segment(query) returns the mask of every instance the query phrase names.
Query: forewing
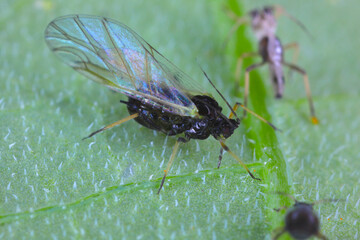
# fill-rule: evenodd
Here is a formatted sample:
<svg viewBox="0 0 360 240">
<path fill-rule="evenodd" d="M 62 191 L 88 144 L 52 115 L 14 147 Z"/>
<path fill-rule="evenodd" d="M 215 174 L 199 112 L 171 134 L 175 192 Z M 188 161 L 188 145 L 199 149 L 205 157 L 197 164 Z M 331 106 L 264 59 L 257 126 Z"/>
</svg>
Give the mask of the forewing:
<svg viewBox="0 0 360 240">
<path fill-rule="evenodd" d="M 45 39 L 50 48 L 67 64 L 90 79 L 105 85 L 114 90 L 119 91 L 127 95 L 166 111 L 181 115 L 193 115 L 197 110 L 191 98 L 194 87 L 191 79 L 153 48 L 144 40 L 127 26 L 116 21 L 100 17 L 79 15 L 73 15 L 58 18 L 49 24 L 45 32 Z"/>
</svg>

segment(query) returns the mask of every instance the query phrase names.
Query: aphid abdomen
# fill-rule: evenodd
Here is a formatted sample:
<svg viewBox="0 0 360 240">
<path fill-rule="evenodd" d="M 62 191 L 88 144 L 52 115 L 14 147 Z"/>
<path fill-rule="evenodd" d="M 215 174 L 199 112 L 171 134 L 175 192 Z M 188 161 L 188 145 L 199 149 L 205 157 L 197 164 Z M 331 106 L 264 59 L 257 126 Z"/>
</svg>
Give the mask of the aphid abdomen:
<svg viewBox="0 0 360 240">
<path fill-rule="evenodd" d="M 127 105 L 130 115 L 137 113 L 140 115 L 134 119 L 140 124 L 148 128 L 163 132 L 167 135 L 176 135 L 182 133 L 186 130 L 190 128 L 191 124 L 191 118 L 189 117 L 177 115 L 162 111 L 149 105 L 144 104 L 136 99 L 129 98 L 128 102 L 121 101 Z"/>
<path fill-rule="evenodd" d="M 282 98 L 284 90 L 285 81 L 282 67 L 277 64 L 279 63 L 269 63 L 269 69 L 271 74 L 272 82 L 275 93 L 275 98 L 279 99 Z"/>
<path fill-rule="evenodd" d="M 269 68 L 275 93 L 275 98 L 282 98 L 284 90 L 284 86 L 285 82 L 283 73 L 283 69 L 282 65 L 283 61 L 283 47 L 280 41 L 277 37 L 264 37 L 259 43 L 259 52 L 264 62 L 269 62 Z"/>
</svg>

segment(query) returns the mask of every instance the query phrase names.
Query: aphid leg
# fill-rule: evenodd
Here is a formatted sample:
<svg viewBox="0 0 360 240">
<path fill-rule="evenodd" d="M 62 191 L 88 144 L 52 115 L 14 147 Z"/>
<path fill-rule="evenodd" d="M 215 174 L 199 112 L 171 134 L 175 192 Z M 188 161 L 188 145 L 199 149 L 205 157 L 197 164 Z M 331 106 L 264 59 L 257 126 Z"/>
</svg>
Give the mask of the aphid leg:
<svg viewBox="0 0 360 240">
<path fill-rule="evenodd" d="M 254 64 L 252 65 L 247 68 L 246 67 L 245 76 L 245 84 L 244 101 L 244 106 L 247 107 L 247 104 L 249 92 L 249 74 L 251 71 L 264 65 L 267 62 L 260 62 L 262 63 Z M 244 118 L 246 115 L 246 110 L 244 113 Z"/>
<path fill-rule="evenodd" d="M 177 153 L 179 148 L 180 143 L 185 143 L 190 140 L 180 137 L 176 142 L 174 146 L 172 154 L 168 163 L 167 166 L 166 170 L 163 171 L 165 172 L 159 188 L 157 194 L 159 194 L 162 188 L 166 177 L 169 171 Z"/>
<path fill-rule="evenodd" d="M 271 239 L 273 240 L 277 240 L 280 236 L 286 232 L 286 229 L 282 227 L 281 226 L 280 230 L 278 229 L 274 230 L 277 232 L 276 235 Z"/>
<path fill-rule="evenodd" d="M 319 239 L 326 240 L 327 240 L 326 236 L 324 235 L 320 232 L 319 231 L 316 235 Z"/>
<path fill-rule="evenodd" d="M 242 24 L 246 24 L 248 23 L 247 19 L 243 18 L 237 18 L 236 21 L 229 31 L 225 39 L 223 44 L 223 48 L 225 48 L 231 37 L 237 30 Z"/>
<path fill-rule="evenodd" d="M 275 192 L 275 194 L 277 194 L 285 196 L 291 199 L 296 203 L 299 201 L 293 196 L 287 193 L 279 191 Z"/>
<path fill-rule="evenodd" d="M 84 140 L 93 136 L 98 133 L 99 133 L 108 129 L 121 124 L 125 122 L 135 118 L 139 116 L 139 115 L 140 114 L 136 113 L 134 114 L 133 114 L 125 118 L 113 123 L 102 128 L 98 130 L 93 132 L 88 136 L 83 138 L 82 140 Z"/>
<path fill-rule="evenodd" d="M 224 10 L 226 13 L 226 15 L 234 21 L 236 21 L 235 22 L 228 33 L 224 41 L 223 45 L 224 47 L 226 46 L 228 42 L 231 37 L 242 24 L 248 24 L 248 18 L 246 17 L 240 17 L 236 15 L 233 11 L 228 8 L 224 8 Z"/>
<path fill-rule="evenodd" d="M 223 9 L 228 17 L 235 21 L 239 18 L 241 18 L 237 15 L 235 15 L 237 14 L 228 7 L 226 6 L 225 5 Z M 245 18 L 244 16 L 243 18 Z"/>
<path fill-rule="evenodd" d="M 283 207 L 277 208 L 272 209 L 277 212 L 278 212 L 284 209 L 288 209 L 288 206 L 281 206 Z"/>
<path fill-rule="evenodd" d="M 229 114 L 229 119 L 231 119 L 235 116 L 234 114 L 238 108 L 240 106 L 246 110 L 244 111 L 248 111 L 256 117 L 262 121 L 266 123 L 271 126 L 274 130 L 278 130 L 281 131 L 281 130 L 277 128 L 271 123 L 255 113 L 247 108 L 244 107 L 241 103 L 237 102 L 236 102 L 232 109 L 234 110 Z M 223 155 L 223 151 L 224 149 L 223 146 L 220 150 L 218 165 L 218 168 L 220 168 L 221 163 Z M 221 142 L 224 144 L 225 139 Z"/>
<path fill-rule="evenodd" d="M 294 43 L 290 43 L 283 46 L 284 52 L 285 50 L 294 49 L 294 53 L 292 57 L 292 64 L 296 65 L 297 63 L 300 49 L 298 43 L 296 42 L 292 42 Z M 289 69 L 287 74 L 289 79 L 292 77 L 292 73 L 291 69 Z"/>
<path fill-rule="evenodd" d="M 289 63 L 283 62 L 282 64 L 296 71 L 302 75 L 303 75 L 304 82 L 306 93 L 308 100 L 310 109 L 311 119 L 313 124 L 318 124 L 319 122 L 316 116 L 311 94 L 310 86 L 308 78 L 308 76 L 304 70 L 297 66 Z"/>
<path fill-rule="evenodd" d="M 235 89 L 239 89 L 240 85 L 240 79 L 242 68 L 244 58 L 255 57 L 259 55 L 257 52 L 246 52 L 248 53 L 243 53 L 237 60 L 236 68 L 235 73 Z"/>
<path fill-rule="evenodd" d="M 250 171 L 247 166 L 243 163 L 241 159 L 232 152 L 224 142 L 223 140 L 219 140 L 220 143 L 223 149 L 228 152 L 231 156 L 237 160 L 248 173 L 253 179 L 261 181 L 261 179 L 259 178 L 255 178 L 253 174 Z"/>
<path fill-rule="evenodd" d="M 282 131 L 279 129 L 273 124 L 267 120 L 265 119 L 261 116 L 251 110 L 243 105 L 243 104 L 239 102 L 235 102 L 237 103 L 235 104 L 233 110 L 235 111 L 237 110 L 239 106 L 244 109 L 245 112 L 248 112 L 260 120 L 267 124 L 275 130 Z M 232 118 L 233 117 L 232 112 L 229 116 L 229 118 Z"/>
<path fill-rule="evenodd" d="M 223 150 L 225 149 L 221 148 L 220 151 L 218 164 L 217 168 L 219 169 L 220 167 L 223 155 Z"/>
<path fill-rule="evenodd" d="M 236 102 L 234 106 L 233 107 L 233 111 L 236 112 L 238 108 L 241 104 L 242 103 Z M 235 116 L 234 115 L 232 111 L 231 113 L 230 113 L 228 118 L 231 119 Z"/>
</svg>

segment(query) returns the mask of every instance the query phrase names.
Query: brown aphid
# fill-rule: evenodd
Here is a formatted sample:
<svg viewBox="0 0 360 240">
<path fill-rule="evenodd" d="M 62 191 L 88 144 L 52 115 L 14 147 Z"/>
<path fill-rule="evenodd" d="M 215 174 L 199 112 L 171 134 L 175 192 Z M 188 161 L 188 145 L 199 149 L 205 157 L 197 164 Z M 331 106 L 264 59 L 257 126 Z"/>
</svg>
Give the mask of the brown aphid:
<svg viewBox="0 0 360 240">
<path fill-rule="evenodd" d="M 237 16 L 232 12 L 228 11 L 227 14 L 236 21 L 229 33 L 227 39 L 243 24 L 251 24 L 251 27 L 258 41 L 258 52 L 250 52 L 244 53 L 238 58 L 237 62 L 235 78 L 236 78 L 236 86 L 239 86 L 242 65 L 243 59 L 250 57 L 260 56 L 263 60 L 246 68 L 245 73 L 245 81 L 244 104 L 247 107 L 249 92 L 250 76 L 250 72 L 266 64 L 268 64 L 275 93 L 275 98 L 282 98 L 284 89 L 285 80 L 283 70 L 284 66 L 302 75 L 303 77 L 306 93 L 309 105 L 312 124 L 318 124 L 318 120 L 315 114 L 315 110 L 312 98 L 308 76 L 305 70 L 294 64 L 297 60 L 299 51 L 299 45 L 295 42 L 289 44 L 283 45 L 280 40 L 276 35 L 277 23 L 276 18 L 281 15 L 285 15 L 295 22 L 304 30 L 308 33 L 304 25 L 279 6 L 266 6 L 261 9 L 254 9 L 246 16 L 241 18 Z M 284 51 L 291 48 L 295 48 L 295 52 L 293 56 L 293 63 L 286 62 L 284 59 Z"/>
</svg>

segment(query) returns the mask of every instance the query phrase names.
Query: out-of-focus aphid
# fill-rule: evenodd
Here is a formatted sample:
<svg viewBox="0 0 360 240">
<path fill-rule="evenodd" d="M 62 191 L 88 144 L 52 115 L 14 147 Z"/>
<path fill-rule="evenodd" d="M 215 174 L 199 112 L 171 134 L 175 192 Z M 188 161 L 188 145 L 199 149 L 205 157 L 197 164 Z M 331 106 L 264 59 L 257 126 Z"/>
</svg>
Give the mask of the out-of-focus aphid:
<svg viewBox="0 0 360 240">
<path fill-rule="evenodd" d="M 250 78 L 249 74 L 253 70 L 268 63 L 276 98 L 282 98 L 284 89 L 285 79 L 284 80 L 283 65 L 294 71 L 300 73 L 303 77 L 306 93 L 310 108 L 311 120 L 313 124 L 318 124 L 318 120 L 315 114 L 315 109 L 313 103 L 308 76 L 305 70 L 294 64 L 298 57 L 299 48 L 296 42 L 288 44 L 283 46 L 280 40 L 276 35 L 277 22 L 276 19 L 279 15 L 284 15 L 288 17 L 296 23 L 311 36 L 308 32 L 304 25 L 288 13 L 280 6 L 265 6 L 264 8 L 252 10 L 246 17 L 239 17 L 231 11 L 227 10 L 227 15 L 235 21 L 236 21 L 229 33 L 226 40 L 227 41 L 234 32 L 243 24 L 251 24 L 252 29 L 258 41 L 258 52 L 252 52 L 244 53 L 238 58 L 235 76 L 237 89 L 239 86 L 242 64 L 244 58 L 259 56 L 262 58 L 262 62 L 247 67 L 245 71 L 245 82 L 244 105 L 247 106 L 249 91 Z M 285 49 L 295 48 L 295 52 L 293 56 L 293 63 L 286 62 L 283 55 Z"/>
<path fill-rule="evenodd" d="M 302 240 L 315 236 L 321 239 L 325 240 L 326 238 L 320 231 L 320 225 L 319 220 L 317 216 L 314 211 L 313 206 L 318 203 L 325 202 L 329 202 L 340 201 L 336 199 L 328 199 L 317 201 L 313 203 L 309 203 L 297 201 L 293 196 L 287 194 L 282 192 L 277 192 L 290 198 L 296 202 L 290 209 L 286 206 L 279 208 L 274 210 L 278 212 L 283 209 L 287 209 L 285 217 L 285 226 L 281 228 L 276 234 L 273 239 L 274 240 L 278 239 L 281 235 L 287 232 L 295 239 Z"/>
</svg>

